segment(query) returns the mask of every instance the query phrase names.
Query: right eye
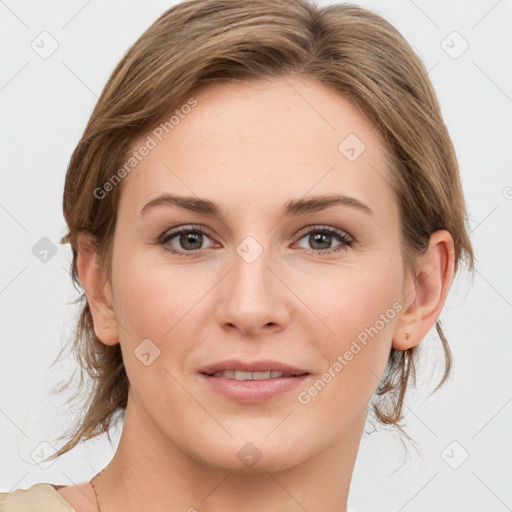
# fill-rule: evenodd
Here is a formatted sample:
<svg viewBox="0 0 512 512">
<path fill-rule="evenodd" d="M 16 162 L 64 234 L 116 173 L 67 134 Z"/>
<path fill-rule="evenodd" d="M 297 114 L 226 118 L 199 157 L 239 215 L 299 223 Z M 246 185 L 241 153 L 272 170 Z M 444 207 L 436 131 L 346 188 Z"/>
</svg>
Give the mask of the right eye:
<svg viewBox="0 0 512 512">
<path fill-rule="evenodd" d="M 187 256 L 192 254 L 196 254 L 200 250 L 204 249 L 203 244 L 206 239 L 212 240 L 199 226 L 189 226 L 165 232 L 160 239 L 159 243 L 168 251 L 174 254 Z"/>
</svg>

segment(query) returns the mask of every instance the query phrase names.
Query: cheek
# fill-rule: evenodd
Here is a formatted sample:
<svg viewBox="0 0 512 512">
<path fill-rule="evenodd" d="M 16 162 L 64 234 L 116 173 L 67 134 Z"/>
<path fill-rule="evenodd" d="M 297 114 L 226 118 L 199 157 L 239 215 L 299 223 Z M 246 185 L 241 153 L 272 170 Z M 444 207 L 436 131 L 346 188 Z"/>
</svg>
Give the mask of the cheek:
<svg viewBox="0 0 512 512">
<path fill-rule="evenodd" d="M 133 255 L 129 258 L 120 258 L 117 263 L 117 281 L 114 285 L 115 289 L 116 314 L 122 326 L 119 331 L 124 363 L 134 392 L 145 400 L 150 396 L 153 410 L 164 410 L 171 403 L 180 403 L 187 398 L 180 386 L 173 377 L 179 373 L 181 365 L 195 345 L 194 341 L 197 337 L 194 331 L 200 328 L 199 321 L 208 315 L 197 312 L 201 310 L 200 298 L 205 294 L 204 286 L 197 283 L 192 287 L 182 266 L 172 268 L 168 265 L 156 264 L 150 261 L 146 254 L 139 257 Z"/>
<path fill-rule="evenodd" d="M 333 279 L 320 293 L 316 292 L 315 311 L 322 321 L 324 335 L 318 339 L 318 349 L 324 368 L 314 389 L 307 390 L 302 402 L 310 401 L 314 408 L 329 403 L 328 413 L 335 422 L 356 406 L 363 407 L 368 403 L 379 383 L 386 366 L 391 348 L 394 329 L 402 307 L 400 302 L 401 278 L 399 265 L 380 265 L 375 261 L 363 268 L 347 270 L 337 281 Z M 317 330 L 320 323 L 316 320 Z"/>
<path fill-rule="evenodd" d="M 321 325 L 325 340 L 335 349 L 351 341 L 367 328 L 376 325 L 379 331 L 387 335 L 400 307 L 395 304 L 401 297 L 402 283 L 403 277 L 401 273 L 400 261 L 391 254 L 380 253 L 379 257 L 372 255 L 353 262 L 332 272 L 317 275 L 302 281 L 300 295 L 307 298 L 306 303 L 310 305 L 317 323 Z"/>
<path fill-rule="evenodd" d="M 120 331 L 120 336 L 131 345 L 140 343 L 144 339 L 151 339 L 158 347 L 179 335 L 186 345 L 187 336 L 185 331 L 190 328 L 189 317 L 193 316 L 196 326 L 200 316 L 198 312 L 202 307 L 201 301 L 209 289 L 204 280 L 198 279 L 196 270 L 188 269 L 183 265 L 174 265 L 161 261 L 153 262 L 146 252 L 141 251 L 140 255 L 120 256 L 116 261 L 117 277 L 114 282 L 116 314 L 125 329 Z"/>
<path fill-rule="evenodd" d="M 364 333 L 371 329 L 374 337 L 385 338 L 390 331 L 394 323 L 398 307 L 396 305 L 400 297 L 398 288 L 387 279 L 380 282 L 376 279 L 365 281 L 361 279 L 345 279 L 342 286 L 336 294 L 330 296 L 332 303 L 331 308 L 326 304 L 322 309 L 329 313 L 326 318 L 334 333 L 335 343 L 344 344 L 356 338 L 363 342 L 365 337 Z"/>
</svg>

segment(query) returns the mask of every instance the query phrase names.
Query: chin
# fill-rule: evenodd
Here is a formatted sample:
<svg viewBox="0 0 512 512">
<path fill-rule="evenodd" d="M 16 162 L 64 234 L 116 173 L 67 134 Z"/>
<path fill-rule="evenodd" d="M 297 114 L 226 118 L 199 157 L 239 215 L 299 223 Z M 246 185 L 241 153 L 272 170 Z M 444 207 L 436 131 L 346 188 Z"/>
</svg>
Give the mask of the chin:
<svg viewBox="0 0 512 512">
<path fill-rule="evenodd" d="M 209 448 L 205 446 L 203 453 L 196 453 L 197 459 L 214 468 L 235 473 L 252 473 L 275 472 L 288 469 L 300 463 L 310 457 L 313 453 L 306 453 L 304 442 L 297 442 L 289 438 L 281 438 L 277 437 L 271 441 L 263 439 L 259 436 L 255 436 L 255 441 L 240 441 L 236 438 L 222 444 L 217 443 Z M 297 446 L 302 446 L 301 450 L 297 450 Z M 252 436 L 243 436 L 248 439 Z M 207 458 L 203 455 L 207 453 Z"/>
</svg>

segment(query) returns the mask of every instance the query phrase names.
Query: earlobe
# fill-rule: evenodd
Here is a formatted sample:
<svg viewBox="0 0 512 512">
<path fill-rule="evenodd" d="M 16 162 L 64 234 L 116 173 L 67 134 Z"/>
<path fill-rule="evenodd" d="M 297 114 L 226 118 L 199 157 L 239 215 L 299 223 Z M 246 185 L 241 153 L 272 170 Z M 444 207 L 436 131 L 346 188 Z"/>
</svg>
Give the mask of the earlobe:
<svg viewBox="0 0 512 512">
<path fill-rule="evenodd" d="M 119 342 L 118 333 L 112 301 L 112 291 L 110 283 L 104 279 L 103 271 L 98 263 L 96 249 L 93 242 L 92 235 L 88 233 L 80 233 L 78 236 L 78 243 L 77 270 L 80 281 L 84 289 L 93 319 L 94 331 L 97 337 L 104 343 L 108 345 L 113 345 Z"/>
<path fill-rule="evenodd" d="M 453 239 L 450 233 L 444 230 L 439 230 L 431 235 L 427 251 L 418 257 L 416 274 L 414 280 L 407 285 L 409 289 L 404 290 L 404 302 L 407 306 L 397 324 L 393 338 L 393 348 L 400 350 L 405 350 L 417 345 L 424 339 L 439 317 L 446 300 L 453 278 L 455 266 L 455 257 Z"/>
</svg>

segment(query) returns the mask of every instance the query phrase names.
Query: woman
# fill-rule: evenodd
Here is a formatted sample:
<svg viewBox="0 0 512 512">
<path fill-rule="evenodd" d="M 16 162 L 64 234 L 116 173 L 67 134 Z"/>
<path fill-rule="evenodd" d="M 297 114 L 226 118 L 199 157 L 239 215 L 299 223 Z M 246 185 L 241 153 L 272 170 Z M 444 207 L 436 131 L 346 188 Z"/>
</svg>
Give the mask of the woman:
<svg viewBox="0 0 512 512">
<path fill-rule="evenodd" d="M 163 14 L 132 47 L 112 73 L 68 166 L 63 205 L 69 233 L 62 239 L 73 247 L 72 277 L 85 289 L 75 343 L 86 371 L 95 376 L 93 393 L 70 441 L 54 455 L 58 457 L 86 439 L 107 431 L 117 413 L 125 420 L 119 446 L 110 464 L 88 482 L 75 486 L 40 484 L 1 496 L 0 511 L 35 503 L 41 509 L 109 512 L 139 510 L 185 510 L 346 511 L 351 477 L 369 409 L 380 423 L 400 427 L 404 394 L 415 375 L 415 356 L 420 343 L 435 324 L 446 354 L 443 384 L 450 371 L 450 351 L 438 320 L 454 276 L 462 261 L 472 268 L 473 254 L 466 226 L 466 211 L 453 147 L 425 68 L 401 35 L 381 17 L 350 4 L 321 8 L 304 0 L 195 1 L 180 3 Z"/>
</svg>

